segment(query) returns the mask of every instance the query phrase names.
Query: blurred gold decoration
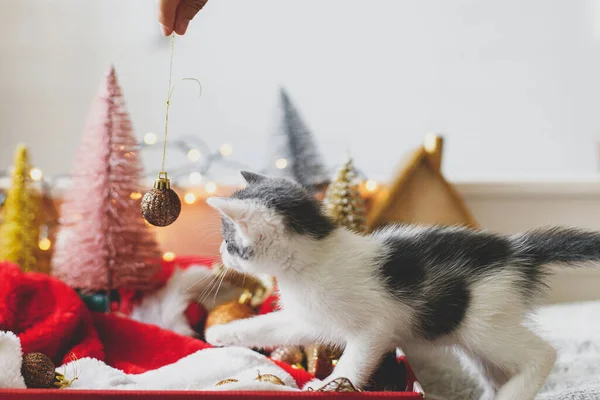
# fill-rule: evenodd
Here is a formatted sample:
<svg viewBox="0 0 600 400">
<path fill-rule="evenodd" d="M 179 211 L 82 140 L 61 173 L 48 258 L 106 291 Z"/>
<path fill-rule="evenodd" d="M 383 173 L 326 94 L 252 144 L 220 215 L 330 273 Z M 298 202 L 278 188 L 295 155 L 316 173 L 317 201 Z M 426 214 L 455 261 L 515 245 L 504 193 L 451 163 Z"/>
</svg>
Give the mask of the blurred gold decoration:
<svg viewBox="0 0 600 400">
<path fill-rule="evenodd" d="M 252 293 L 246 289 L 237 301 L 228 302 L 215 307 L 208 315 L 205 325 L 205 330 L 212 326 L 224 324 L 237 320 L 251 317 L 256 314 L 255 310 L 250 305 L 252 298 Z"/>
<path fill-rule="evenodd" d="M 37 264 L 37 259 L 39 235 L 39 224 L 40 196 L 34 188 L 31 176 L 28 149 L 23 145 L 19 145 L 16 150 L 11 179 L 11 185 L 7 191 L 5 203 L 2 209 L 3 215 L 3 222 L 0 228 L 0 259 L 17 263 L 23 271 L 38 271 Z"/>
<path fill-rule="evenodd" d="M 320 388 L 314 391 L 321 392 L 359 392 L 362 391 L 355 387 L 353 383 L 349 379 L 342 377 L 334 380 Z"/>
<path fill-rule="evenodd" d="M 368 230 L 373 230 L 383 225 L 394 222 L 417 223 L 433 225 L 461 225 L 477 229 L 479 226 L 456 190 L 444 177 L 441 172 L 443 137 L 431 134 L 426 136 L 425 144 L 412 153 L 408 161 L 403 164 L 396 178 L 390 187 L 378 192 L 368 218 Z"/>
<path fill-rule="evenodd" d="M 341 355 L 341 351 L 333 347 L 320 344 L 313 344 L 304 347 L 306 358 L 307 371 L 319 379 L 323 379 L 330 375 L 334 368 L 334 366 Z"/>
<path fill-rule="evenodd" d="M 337 172 L 335 177 L 327 189 L 323 202 L 327 212 L 337 224 L 359 233 L 366 233 L 367 229 L 366 224 L 366 211 L 365 202 L 359 191 L 359 183 L 357 180 L 357 174 L 355 170 L 351 159 L 349 159 Z"/>
<path fill-rule="evenodd" d="M 285 383 L 278 377 L 272 374 L 265 374 L 261 375 L 259 371 L 258 374 L 256 378 L 254 379 L 257 381 L 275 384 L 277 385 L 281 385 L 285 386 Z"/>
<path fill-rule="evenodd" d="M 239 382 L 237 381 L 239 380 L 231 378 L 229 379 L 225 379 L 218 382 L 215 386 L 220 386 L 226 384 Z"/>
<path fill-rule="evenodd" d="M 286 363 L 292 365 L 301 365 L 304 360 L 304 352 L 300 347 L 296 346 L 283 346 L 277 348 L 270 354 L 270 358 L 274 360 Z"/>
</svg>

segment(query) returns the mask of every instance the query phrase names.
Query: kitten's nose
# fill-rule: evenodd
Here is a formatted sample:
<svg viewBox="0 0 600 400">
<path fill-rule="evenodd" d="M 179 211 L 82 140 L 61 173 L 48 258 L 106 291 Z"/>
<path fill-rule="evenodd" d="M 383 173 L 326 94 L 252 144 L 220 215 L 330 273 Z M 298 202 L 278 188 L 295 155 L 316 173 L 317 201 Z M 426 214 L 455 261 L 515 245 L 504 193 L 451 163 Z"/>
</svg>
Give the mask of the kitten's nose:
<svg viewBox="0 0 600 400">
<path fill-rule="evenodd" d="M 223 253 L 225 249 L 225 242 L 223 241 L 220 246 L 220 254 L 224 254 Z"/>
</svg>

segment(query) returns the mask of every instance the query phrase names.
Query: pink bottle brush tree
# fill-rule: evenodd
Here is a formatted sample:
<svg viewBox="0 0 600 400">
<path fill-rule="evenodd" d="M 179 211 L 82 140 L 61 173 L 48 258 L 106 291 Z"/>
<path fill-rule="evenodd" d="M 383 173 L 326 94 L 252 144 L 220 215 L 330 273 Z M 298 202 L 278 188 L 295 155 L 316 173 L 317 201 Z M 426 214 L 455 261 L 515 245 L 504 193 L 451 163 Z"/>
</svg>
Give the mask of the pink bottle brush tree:
<svg viewBox="0 0 600 400">
<path fill-rule="evenodd" d="M 121 288 L 145 291 L 155 288 L 156 283 L 153 278 L 159 267 L 160 252 L 153 231 L 144 222 L 140 210 L 142 167 L 136 141 L 114 69 L 110 68 L 96 100 L 75 159 L 72 175 L 72 185 L 66 193 L 61 208 L 61 228 L 57 236 L 53 265 L 53 274 L 82 293 L 106 292 Z"/>
</svg>

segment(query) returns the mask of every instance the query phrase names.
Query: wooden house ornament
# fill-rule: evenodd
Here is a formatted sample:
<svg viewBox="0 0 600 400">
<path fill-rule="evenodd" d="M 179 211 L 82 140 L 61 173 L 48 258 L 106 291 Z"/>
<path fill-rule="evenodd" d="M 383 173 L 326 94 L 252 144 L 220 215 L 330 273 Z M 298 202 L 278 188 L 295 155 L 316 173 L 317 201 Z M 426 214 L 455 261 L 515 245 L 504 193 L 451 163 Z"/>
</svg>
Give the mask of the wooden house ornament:
<svg viewBox="0 0 600 400">
<path fill-rule="evenodd" d="M 443 144 L 443 137 L 436 135 L 427 135 L 423 145 L 411 154 L 407 161 L 403 163 L 393 183 L 379 192 L 374 201 L 368 217 L 368 228 L 372 230 L 386 224 L 395 222 L 416 223 L 430 225 L 459 225 L 474 228 L 479 228 L 479 226 L 456 190 L 444 177 L 441 172 L 441 167 Z"/>
</svg>

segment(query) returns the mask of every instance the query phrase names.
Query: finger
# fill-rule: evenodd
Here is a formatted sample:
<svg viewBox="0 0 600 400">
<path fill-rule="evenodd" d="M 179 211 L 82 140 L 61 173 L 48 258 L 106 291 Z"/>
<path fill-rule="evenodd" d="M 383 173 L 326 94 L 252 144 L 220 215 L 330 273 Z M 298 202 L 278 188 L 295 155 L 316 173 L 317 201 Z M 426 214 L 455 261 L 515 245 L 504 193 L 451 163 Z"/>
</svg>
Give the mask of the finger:
<svg viewBox="0 0 600 400">
<path fill-rule="evenodd" d="M 189 23 L 200 10 L 204 7 L 208 0 L 182 0 L 178 6 L 176 16 L 175 28 L 175 32 L 180 35 L 184 35 L 187 30 Z"/>
<path fill-rule="evenodd" d="M 161 30 L 163 35 L 168 36 L 174 31 L 175 27 L 175 22 L 177 11 L 177 7 L 181 0 L 158 0 L 158 21 L 161 25 Z"/>
</svg>

